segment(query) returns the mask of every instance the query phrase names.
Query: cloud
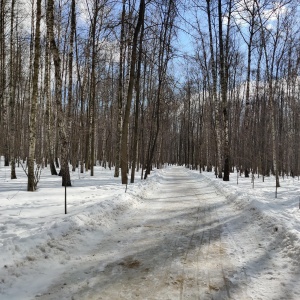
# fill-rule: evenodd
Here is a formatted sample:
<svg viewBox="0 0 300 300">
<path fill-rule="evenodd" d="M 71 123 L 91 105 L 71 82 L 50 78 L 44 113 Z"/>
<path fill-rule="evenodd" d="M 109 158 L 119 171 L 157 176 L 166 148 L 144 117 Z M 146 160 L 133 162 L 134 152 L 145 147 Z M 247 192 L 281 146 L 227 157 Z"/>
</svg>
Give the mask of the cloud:
<svg viewBox="0 0 300 300">
<path fill-rule="evenodd" d="M 281 1 L 276 1 L 267 6 L 266 3 L 264 6 L 260 1 L 248 0 L 238 0 L 235 5 L 234 10 L 232 15 L 235 20 L 236 24 L 240 26 L 247 26 L 250 22 L 252 15 L 253 14 L 258 16 L 258 12 L 259 10 L 263 21 L 269 22 L 276 21 L 279 16 L 286 14 L 288 10 L 286 4 Z M 259 7 L 256 6 L 261 4 L 261 6 Z"/>
</svg>

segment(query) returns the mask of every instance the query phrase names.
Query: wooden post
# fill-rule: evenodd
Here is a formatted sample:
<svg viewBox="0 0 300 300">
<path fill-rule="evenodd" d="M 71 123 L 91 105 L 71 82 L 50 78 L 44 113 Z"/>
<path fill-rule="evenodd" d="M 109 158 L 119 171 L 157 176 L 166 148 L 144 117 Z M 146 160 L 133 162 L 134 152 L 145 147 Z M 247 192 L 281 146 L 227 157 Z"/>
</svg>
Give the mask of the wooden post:
<svg viewBox="0 0 300 300">
<path fill-rule="evenodd" d="M 67 183 L 65 179 L 65 214 L 67 214 Z"/>
</svg>

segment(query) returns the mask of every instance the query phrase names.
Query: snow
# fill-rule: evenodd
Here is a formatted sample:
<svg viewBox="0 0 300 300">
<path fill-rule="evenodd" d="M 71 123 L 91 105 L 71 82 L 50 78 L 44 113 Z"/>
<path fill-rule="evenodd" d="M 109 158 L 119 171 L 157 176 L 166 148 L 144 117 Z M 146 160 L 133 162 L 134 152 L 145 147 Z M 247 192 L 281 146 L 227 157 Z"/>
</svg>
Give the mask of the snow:
<svg viewBox="0 0 300 300">
<path fill-rule="evenodd" d="M 213 173 L 204 173 L 206 177 L 210 179 L 213 185 L 219 193 L 225 196 L 228 204 L 238 213 L 237 218 L 234 222 L 227 222 L 223 233 L 239 243 L 232 248 L 230 255 L 235 258 L 235 264 L 242 273 L 251 280 L 251 288 L 248 292 L 252 299 L 300 299 L 299 279 L 300 271 L 300 234 L 299 230 L 300 220 L 299 200 L 300 194 L 300 181 L 295 178 L 287 178 L 281 179 L 281 186 L 278 190 L 277 198 L 275 198 L 275 177 L 265 177 L 264 181 L 255 174 L 254 187 L 251 178 L 239 178 L 237 185 L 236 174 L 231 174 L 231 182 L 223 182 L 214 178 Z M 228 211 L 224 210 L 224 218 Z"/>
<path fill-rule="evenodd" d="M 239 177 L 233 172 L 228 183 L 215 178 L 213 173 L 194 171 L 183 167 L 169 166 L 152 172 L 146 181 L 142 181 L 137 173 L 136 183 L 128 185 L 127 193 L 119 178 L 113 177 L 115 171 L 96 166 L 94 177 L 76 172 L 71 173 L 72 187 L 67 189 L 68 214 L 64 214 L 64 199 L 65 191 L 58 176 L 51 176 L 49 169 L 44 169 L 36 192 L 26 192 L 27 178 L 21 168 L 17 169 L 18 180 L 10 180 L 10 167 L 4 167 L 2 157 L 0 168 L 0 299 L 129 299 L 248 299 L 300 299 L 300 286 L 298 280 L 300 273 L 300 218 L 299 201 L 300 181 L 296 178 L 281 178 L 281 186 L 275 199 L 275 181 L 273 177 L 255 177 L 254 186 L 250 178 Z"/>
</svg>

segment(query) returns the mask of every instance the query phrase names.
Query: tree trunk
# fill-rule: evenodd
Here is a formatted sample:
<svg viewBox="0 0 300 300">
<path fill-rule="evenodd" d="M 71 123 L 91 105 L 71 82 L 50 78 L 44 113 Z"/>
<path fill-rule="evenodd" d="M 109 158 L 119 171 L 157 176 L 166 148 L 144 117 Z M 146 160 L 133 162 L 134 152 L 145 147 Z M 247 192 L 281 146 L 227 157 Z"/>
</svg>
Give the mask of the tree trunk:
<svg viewBox="0 0 300 300">
<path fill-rule="evenodd" d="M 138 139 L 139 125 L 138 127 L 139 121 L 139 117 L 140 87 L 141 68 L 142 56 L 142 49 L 144 33 L 144 22 L 142 25 L 139 43 L 139 53 L 137 71 L 136 80 L 135 91 L 136 89 L 135 110 L 134 131 L 133 135 L 134 135 L 132 156 L 133 156 L 132 160 L 131 177 L 131 183 L 134 183 L 135 175 L 135 171 L 137 159 L 138 147 Z"/>
<path fill-rule="evenodd" d="M 53 148 L 53 136 L 52 132 L 54 127 L 53 121 L 53 117 L 51 101 L 50 90 L 50 64 L 49 55 L 50 57 L 49 48 L 49 37 L 47 37 L 47 39 L 45 49 L 45 63 L 44 80 L 44 84 L 46 108 L 45 117 L 46 115 L 46 121 L 45 119 L 47 131 L 46 133 L 47 139 L 47 150 L 50 168 L 51 175 L 58 175 L 57 172 L 54 161 Z"/>
<path fill-rule="evenodd" d="M 10 150 L 11 172 L 11 179 L 16 179 L 15 161 L 16 159 L 15 143 L 16 139 L 15 134 L 16 136 L 15 121 L 15 101 L 16 81 L 16 77 L 15 75 L 17 72 L 16 65 L 14 59 L 15 55 L 14 46 L 14 14 L 15 0 L 12 0 L 11 7 L 11 20 L 10 24 L 11 28 L 10 37 L 10 105 L 9 103 L 10 111 Z"/>
<path fill-rule="evenodd" d="M 232 1 L 229 1 L 229 9 L 227 17 L 228 23 L 227 28 L 225 48 L 224 50 L 223 32 L 222 28 L 223 28 L 222 2 L 223 0 L 218 0 L 218 10 L 219 40 L 220 62 L 220 80 L 222 103 L 223 116 L 224 144 L 224 148 L 223 152 L 224 158 L 224 172 L 223 181 L 229 181 L 230 170 L 229 159 L 229 135 L 228 124 L 227 99 L 228 77 L 228 63 L 229 41 L 229 33 L 231 13 L 231 9 Z"/>
<path fill-rule="evenodd" d="M 68 95 L 67 116 L 67 137 L 69 138 L 69 142 L 68 143 L 70 144 L 72 132 L 72 121 L 71 116 L 72 118 L 73 97 L 73 67 L 74 43 L 74 39 L 76 24 L 76 5 L 75 0 L 71 0 L 71 18 L 69 43 L 68 64 Z"/>
<path fill-rule="evenodd" d="M 36 117 L 37 111 L 38 89 L 39 70 L 40 52 L 40 32 L 41 10 L 41 0 L 37 0 L 36 23 L 34 48 L 35 52 L 34 57 L 34 64 L 32 86 L 32 90 L 31 105 L 30 116 L 29 139 L 29 152 L 27 166 L 28 164 L 28 180 L 27 191 L 36 191 L 36 183 L 34 171 L 35 148 L 36 144 Z"/>
<path fill-rule="evenodd" d="M 136 62 L 137 46 L 138 36 L 141 28 L 144 21 L 145 5 L 145 0 L 140 0 L 139 13 L 137 24 L 135 28 L 133 40 L 132 45 L 131 62 L 130 67 L 130 74 L 128 86 L 127 98 L 123 123 L 122 129 L 121 150 L 121 164 L 122 184 L 128 184 L 127 170 L 128 172 L 128 146 L 127 142 L 128 138 L 128 128 L 130 111 L 133 93 L 134 82 L 135 78 L 135 68 Z"/>
<path fill-rule="evenodd" d="M 96 75 L 95 71 L 96 65 L 96 32 L 98 16 L 99 9 L 98 4 L 98 0 L 94 2 L 94 13 L 92 21 L 91 30 L 92 45 L 91 66 L 91 89 L 90 93 L 89 112 L 89 124 L 90 146 L 90 176 L 94 176 L 95 153 L 95 129 L 96 107 Z"/>
<path fill-rule="evenodd" d="M 68 155 L 69 149 L 68 140 L 66 134 L 66 122 L 62 105 L 62 89 L 61 66 L 61 61 L 59 51 L 55 41 L 54 32 L 54 0 L 48 0 L 47 11 L 47 33 L 50 40 L 50 46 L 54 63 L 55 85 L 55 98 L 57 109 L 57 120 L 59 133 L 59 137 L 61 142 L 61 159 L 62 181 L 62 186 L 71 186 L 69 167 L 68 160 Z"/>
<path fill-rule="evenodd" d="M 220 178 L 222 178 L 222 162 L 221 157 L 222 159 L 221 150 L 221 135 L 220 120 L 219 103 L 217 93 L 217 69 L 215 59 L 215 54 L 213 44 L 212 26 L 211 13 L 210 0 L 207 0 L 207 12 L 208 20 L 209 36 L 210 46 L 211 62 L 212 82 L 213 80 L 212 92 L 214 107 L 214 117 L 215 115 L 214 122 L 214 127 L 216 139 L 216 171 L 216 175 Z"/>
<path fill-rule="evenodd" d="M 7 5 L 6 0 L 1 0 L 1 13 L 0 22 L 1 26 L 0 30 L 1 38 L 0 36 L 1 44 L 1 87 L 0 93 L 1 101 L 1 114 L 3 133 L 3 146 L 4 162 L 4 166 L 9 166 L 9 143 L 8 138 L 9 134 L 8 129 L 8 106 L 7 83 L 6 72 L 7 74 L 6 66 L 7 62 L 6 61 L 6 51 L 7 53 L 6 44 L 6 28 L 5 26 L 7 9 L 6 5 Z"/>
<path fill-rule="evenodd" d="M 125 21 L 125 12 L 126 14 L 125 5 L 125 0 L 122 0 L 122 7 L 121 28 L 120 39 L 119 68 L 118 89 L 118 111 L 117 124 L 116 145 L 115 168 L 114 177 L 119 177 L 120 161 L 120 149 L 121 145 L 122 129 L 122 117 L 123 95 L 123 63 L 124 59 L 123 55 L 124 49 L 124 43 Z"/>
</svg>

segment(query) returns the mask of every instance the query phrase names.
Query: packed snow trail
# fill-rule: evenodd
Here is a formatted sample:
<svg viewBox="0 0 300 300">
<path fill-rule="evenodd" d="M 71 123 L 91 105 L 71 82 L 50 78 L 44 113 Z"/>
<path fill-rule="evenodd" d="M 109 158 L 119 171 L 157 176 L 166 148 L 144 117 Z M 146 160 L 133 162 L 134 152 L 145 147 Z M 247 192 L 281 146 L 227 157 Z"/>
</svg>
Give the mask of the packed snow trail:
<svg viewBox="0 0 300 300">
<path fill-rule="evenodd" d="M 52 268 L 50 260 L 27 262 L 26 264 L 32 270 L 32 274 L 36 274 L 36 281 L 27 283 L 37 286 L 48 277 L 47 286 L 36 288 L 39 292 L 32 295 L 20 290 L 20 297 L 16 296 L 8 299 L 27 299 L 53 300 L 61 299 L 84 300 L 103 299 L 107 300 L 130 299 L 148 300 L 229 299 L 243 300 L 252 299 L 300 299 L 300 289 L 298 284 L 299 272 L 299 263 L 285 256 L 285 247 L 282 243 L 286 233 L 264 217 L 261 212 L 250 206 L 226 198 L 205 175 L 194 173 L 182 167 L 174 167 L 161 170 L 157 173 L 154 181 L 149 181 L 145 189 L 136 194 L 139 204 L 120 213 L 107 229 L 95 226 L 91 231 L 75 233 L 69 232 L 62 240 L 53 240 L 50 244 L 57 253 L 57 258 L 62 264 L 59 269 Z M 134 186 L 127 191 L 133 194 Z M 76 247 L 80 248 L 81 253 L 76 253 Z M 20 273 L 19 280 L 25 280 Z M 68 257 L 64 259 L 67 252 Z"/>
<path fill-rule="evenodd" d="M 39 299 L 66 299 L 72 295 L 73 299 L 226 299 L 231 297 L 231 285 L 227 274 L 234 271 L 227 254 L 226 247 L 222 240 L 222 227 L 218 214 L 224 209 L 225 199 L 216 193 L 207 180 L 196 180 L 183 168 L 173 168 L 166 170 L 160 181 L 144 196 L 142 208 L 128 216 L 121 218 L 109 237 L 102 239 L 97 250 L 90 254 L 85 261 L 75 265 L 53 284 Z M 239 286 L 238 295 L 244 295 L 245 286 Z"/>
</svg>

